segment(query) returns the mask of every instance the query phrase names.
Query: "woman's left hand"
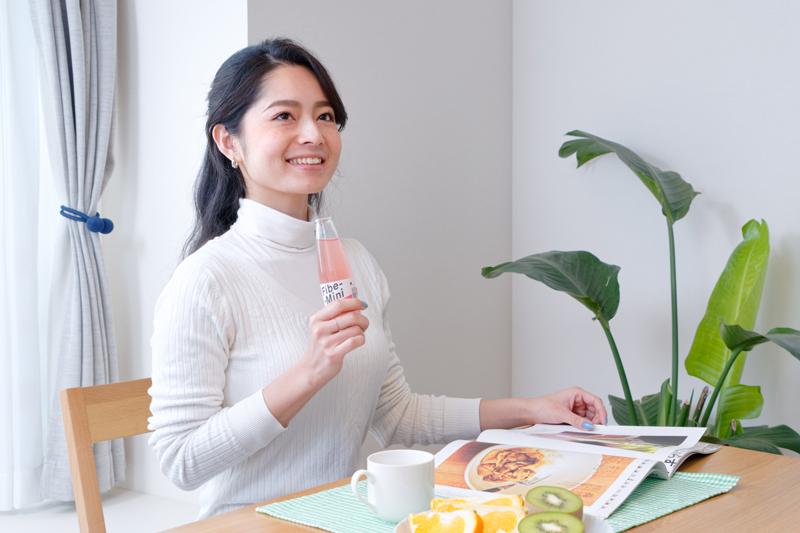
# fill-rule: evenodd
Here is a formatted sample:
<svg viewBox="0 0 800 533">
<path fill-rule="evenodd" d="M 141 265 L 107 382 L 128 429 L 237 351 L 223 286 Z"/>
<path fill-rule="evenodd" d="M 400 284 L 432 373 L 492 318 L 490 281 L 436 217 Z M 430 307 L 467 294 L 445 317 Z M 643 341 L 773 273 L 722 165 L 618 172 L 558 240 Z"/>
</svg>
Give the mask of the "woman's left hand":
<svg viewBox="0 0 800 533">
<path fill-rule="evenodd" d="M 607 412 L 602 400 L 598 397 L 578 387 L 572 387 L 550 394 L 533 398 L 511 398 L 491 400 L 480 400 L 480 429 L 509 428 L 540 423 L 555 424 L 566 423 L 580 429 L 593 429 L 593 424 L 605 424 L 607 420 Z"/>
<path fill-rule="evenodd" d="M 607 413 L 602 400 L 598 397 L 578 387 L 571 387 L 551 394 L 536 398 L 527 399 L 531 413 L 532 423 L 538 423 L 557 424 L 566 423 L 578 428 L 592 429 L 583 425 L 587 421 L 593 424 L 605 424 L 607 420 Z"/>
</svg>

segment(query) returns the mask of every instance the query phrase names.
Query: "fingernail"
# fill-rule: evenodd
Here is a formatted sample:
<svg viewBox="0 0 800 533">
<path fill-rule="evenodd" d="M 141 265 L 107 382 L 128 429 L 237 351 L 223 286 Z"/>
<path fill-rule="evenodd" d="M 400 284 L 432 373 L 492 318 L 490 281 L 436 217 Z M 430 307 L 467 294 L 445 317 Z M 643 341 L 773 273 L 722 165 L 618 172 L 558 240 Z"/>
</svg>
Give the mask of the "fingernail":
<svg viewBox="0 0 800 533">
<path fill-rule="evenodd" d="M 582 424 L 582 427 L 586 430 L 593 430 L 596 428 L 595 427 L 592 423 L 588 421 L 584 421 Z"/>
<path fill-rule="evenodd" d="M 368 308 L 368 305 L 366 301 L 359 299 L 359 300 L 363 306 L 364 309 Z"/>
</svg>

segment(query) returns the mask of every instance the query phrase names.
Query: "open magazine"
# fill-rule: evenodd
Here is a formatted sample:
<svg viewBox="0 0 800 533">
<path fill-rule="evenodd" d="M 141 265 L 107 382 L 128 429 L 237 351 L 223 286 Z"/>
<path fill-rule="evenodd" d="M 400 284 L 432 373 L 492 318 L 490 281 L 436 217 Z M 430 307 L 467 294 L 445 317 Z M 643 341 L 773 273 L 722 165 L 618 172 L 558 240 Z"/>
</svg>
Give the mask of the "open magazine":
<svg viewBox="0 0 800 533">
<path fill-rule="evenodd" d="M 714 453 L 720 446 L 699 442 L 706 428 L 635 426 L 598 426 L 592 431 L 583 431 L 570 426 L 536 425 L 531 427 L 508 430 L 489 430 L 482 432 L 475 441 L 453 441 L 436 454 L 435 466 L 436 493 L 448 497 L 475 495 L 479 492 L 519 494 L 524 496 L 529 489 L 537 485 L 552 485 L 564 487 L 578 494 L 584 501 L 585 512 L 606 519 L 630 494 L 643 479 L 651 474 L 668 480 L 688 455 L 696 453 Z"/>
</svg>

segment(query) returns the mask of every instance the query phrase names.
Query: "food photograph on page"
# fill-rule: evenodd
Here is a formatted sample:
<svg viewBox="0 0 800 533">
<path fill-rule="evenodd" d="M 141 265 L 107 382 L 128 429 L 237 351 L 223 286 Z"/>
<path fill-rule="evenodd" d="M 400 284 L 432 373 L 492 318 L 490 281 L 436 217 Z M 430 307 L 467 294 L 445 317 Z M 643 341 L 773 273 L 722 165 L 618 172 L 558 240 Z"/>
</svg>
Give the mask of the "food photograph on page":
<svg viewBox="0 0 800 533">
<path fill-rule="evenodd" d="M 568 451 L 471 441 L 462 446 L 436 468 L 436 484 L 449 487 L 493 493 L 517 494 L 524 495 L 532 488 L 539 485 L 559 486 L 571 490 L 580 496 L 586 506 L 591 506 L 604 494 L 634 460 L 630 458 Z"/>
</svg>

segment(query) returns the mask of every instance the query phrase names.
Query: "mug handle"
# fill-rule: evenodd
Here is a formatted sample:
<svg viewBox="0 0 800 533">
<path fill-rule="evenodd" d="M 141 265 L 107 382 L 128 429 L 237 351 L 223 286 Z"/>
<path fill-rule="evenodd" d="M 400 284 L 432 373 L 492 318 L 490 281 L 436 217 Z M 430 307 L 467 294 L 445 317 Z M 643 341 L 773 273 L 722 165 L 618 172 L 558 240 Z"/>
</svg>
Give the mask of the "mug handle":
<svg viewBox="0 0 800 533">
<path fill-rule="evenodd" d="M 351 478 L 351 490 L 358 500 L 365 504 L 369 507 L 374 511 L 374 507 L 358 493 L 358 483 L 362 476 L 369 479 L 369 472 L 364 469 L 360 469 L 353 474 Z"/>
</svg>

